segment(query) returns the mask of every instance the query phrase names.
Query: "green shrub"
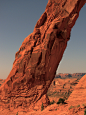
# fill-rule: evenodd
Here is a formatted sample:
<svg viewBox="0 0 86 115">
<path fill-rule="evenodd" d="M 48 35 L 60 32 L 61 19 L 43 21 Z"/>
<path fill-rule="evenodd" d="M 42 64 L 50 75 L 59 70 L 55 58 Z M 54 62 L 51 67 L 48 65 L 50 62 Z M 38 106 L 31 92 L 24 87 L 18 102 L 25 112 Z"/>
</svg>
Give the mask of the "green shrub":
<svg viewBox="0 0 86 115">
<path fill-rule="evenodd" d="M 18 111 L 17 114 L 15 115 L 18 115 Z"/>
<path fill-rule="evenodd" d="M 44 106 L 42 101 L 41 110 L 42 112 L 44 110 Z"/>
<path fill-rule="evenodd" d="M 83 104 L 82 104 L 83 106 L 85 105 Z"/>
<path fill-rule="evenodd" d="M 67 100 L 67 98 L 68 97 L 64 96 L 64 99 Z"/>
<path fill-rule="evenodd" d="M 69 110 L 75 107 L 71 105 L 69 108 Z"/>
<path fill-rule="evenodd" d="M 86 107 L 86 103 L 82 104 L 84 107 L 85 109 Z"/>
<path fill-rule="evenodd" d="M 77 107 L 80 107 L 80 105 L 77 105 Z"/>
<path fill-rule="evenodd" d="M 84 111 L 84 115 L 86 115 L 86 108 Z"/>
<path fill-rule="evenodd" d="M 50 101 L 50 105 L 55 103 L 54 99 L 51 103 Z"/>
<path fill-rule="evenodd" d="M 57 103 L 58 104 L 62 103 L 63 104 L 65 100 L 66 99 L 60 98 Z"/>
</svg>

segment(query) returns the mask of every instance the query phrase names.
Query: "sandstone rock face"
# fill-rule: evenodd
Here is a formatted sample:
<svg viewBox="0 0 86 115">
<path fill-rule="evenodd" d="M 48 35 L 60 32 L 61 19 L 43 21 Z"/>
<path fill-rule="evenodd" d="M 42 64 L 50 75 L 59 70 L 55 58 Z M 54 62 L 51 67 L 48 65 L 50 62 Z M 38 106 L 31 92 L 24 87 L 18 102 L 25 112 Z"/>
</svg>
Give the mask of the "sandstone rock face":
<svg viewBox="0 0 86 115">
<path fill-rule="evenodd" d="M 83 104 L 81 105 L 86 104 L 86 75 L 84 75 L 80 80 L 78 84 L 75 86 L 74 90 L 71 94 L 67 101 L 69 102 L 67 103 L 71 103 L 73 105 Z"/>
<path fill-rule="evenodd" d="M 5 81 L 5 79 L 0 79 L 0 87 Z"/>
<path fill-rule="evenodd" d="M 12 110 L 15 108 L 21 107 L 23 109 L 32 109 L 36 108 L 37 109 L 41 109 L 41 107 L 42 101 L 45 108 L 49 103 L 49 100 L 47 95 L 46 94 L 49 87 L 51 83 L 55 76 L 56 70 L 63 55 L 65 49 L 67 45 L 67 41 L 70 39 L 70 35 L 71 29 L 75 23 L 76 19 L 78 18 L 80 9 L 82 8 L 86 1 L 86 0 L 49 0 L 47 5 L 45 11 L 37 22 L 33 31 L 30 35 L 25 38 L 19 50 L 15 55 L 15 61 L 14 61 L 12 69 L 7 78 L 0 88 L 0 106 L 4 106 L 2 107 L 5 108 Z"/>
</svg>

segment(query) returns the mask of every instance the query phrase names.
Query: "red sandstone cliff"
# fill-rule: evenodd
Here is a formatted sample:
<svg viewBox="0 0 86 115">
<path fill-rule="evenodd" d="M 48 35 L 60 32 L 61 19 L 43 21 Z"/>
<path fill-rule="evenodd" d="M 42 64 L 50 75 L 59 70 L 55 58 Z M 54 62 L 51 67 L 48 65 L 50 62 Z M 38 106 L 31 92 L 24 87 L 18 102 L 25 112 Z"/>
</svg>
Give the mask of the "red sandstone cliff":
<svg viewBox="0 0 86 115">
<path fill-rule="evenodd" d="M 72 104 L 73 105 L 82 104 L 86 103 L 86 75 L 84 75 L 80 80 L 79 82 L 74 89 L 74 90 L 71 94 L 67 101 L 67 102 Z"/>
<path fill-rule="evenodd" d="M 13 110 L 20 107 L 20 108 L 26 110 L 24 111 L 29 111 L 36 108 L 36 110 L 40 109 L 40 107 L 43 101 L 44 107 L 44 108 L 49 105 L 50 102 L 48 97 L 46 93 L 51 83 L 55 76 L 56 70 L 61 60 L 68 41 L 70 39 L 70 35 L 71 29 L 74 25 L 77 18 L 78 18 L 80 9 L 82 8 L 86 1 L 86 0 L 49 0 L 47 5 L 45 11 L 37 22 L 33 31 L 30 35 L 25 38 L 17 53 L 15 55 L 15 61 L 14 61 L 12 69 L 9 74 L 7 78 L 0 88 L 0 106 L 5 109 Z"/>
</svg>

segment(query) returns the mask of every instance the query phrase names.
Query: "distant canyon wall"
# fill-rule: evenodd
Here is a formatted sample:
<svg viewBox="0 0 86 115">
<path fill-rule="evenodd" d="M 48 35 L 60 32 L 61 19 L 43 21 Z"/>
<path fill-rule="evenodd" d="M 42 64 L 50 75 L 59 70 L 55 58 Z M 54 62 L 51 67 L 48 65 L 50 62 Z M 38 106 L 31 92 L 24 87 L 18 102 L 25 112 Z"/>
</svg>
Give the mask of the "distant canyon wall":
<svg viewBox="0 0 86 115">
<path fill-rule="evenodd" d="M 66 73 L 62 74 L 64 73 L 60 73 L 56 75 L 55 74 L 55 78 L 62 78 L 63 79 L 67 78 L 71 78 L 78 77 L 76 78 L 80 77 L 83 77 L 86 73 L 77 73 L 69 74 L 71 73 Z"/>
</svg>

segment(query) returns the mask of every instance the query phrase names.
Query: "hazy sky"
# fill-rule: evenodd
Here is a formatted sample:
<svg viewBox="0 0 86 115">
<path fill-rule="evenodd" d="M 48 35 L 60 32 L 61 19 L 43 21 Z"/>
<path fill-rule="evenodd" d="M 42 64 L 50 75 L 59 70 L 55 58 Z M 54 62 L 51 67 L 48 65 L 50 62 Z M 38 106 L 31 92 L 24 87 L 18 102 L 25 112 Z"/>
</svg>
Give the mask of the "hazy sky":
<svg viewBox="0 0 86 115">
<path fill-rule="evenodd" d="M 14 60 L 15 60 L 15 54 L 18 50 L 25 38 L 26 37 L 31 33 L 32 33 L 34 28 L 37 21 L 45 10 L 48 0 L 0 0 L 0 79 L 6 79 L 10 72 L 12 68 Z M 86 72 L 86 3 L 83 8 L 82 8 L 80 12 L 79 17 L 76 22 L 75 26 L 72 28 L 70 41 L 69 41 L 66 49 L 63 56 L 62 61 L 61 61 L 57 71 L 57 73 L 71 73 Z"/>
</svg>

